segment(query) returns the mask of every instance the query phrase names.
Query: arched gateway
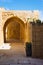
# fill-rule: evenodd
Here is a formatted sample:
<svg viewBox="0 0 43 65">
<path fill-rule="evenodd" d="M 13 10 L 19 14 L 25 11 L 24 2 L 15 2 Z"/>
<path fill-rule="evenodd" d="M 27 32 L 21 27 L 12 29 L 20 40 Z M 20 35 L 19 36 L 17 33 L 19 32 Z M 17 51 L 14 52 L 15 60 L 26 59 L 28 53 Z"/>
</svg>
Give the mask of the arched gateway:
<svg viewBox="0 0 43 65">
<path fill-rule="evenodd" d="M 4 25 L 3 30 L 4 36 L 4 40 L 5 44 L 7 42 L 13 43 L 11 42 L 24 42 L 25 40 L 25 33 L 24 35 L 25 29 L 25 24 L 24 23 L 20 18 L 16 17 L 12 17 L 8 19 L 7 20 Z"/>
</svg>

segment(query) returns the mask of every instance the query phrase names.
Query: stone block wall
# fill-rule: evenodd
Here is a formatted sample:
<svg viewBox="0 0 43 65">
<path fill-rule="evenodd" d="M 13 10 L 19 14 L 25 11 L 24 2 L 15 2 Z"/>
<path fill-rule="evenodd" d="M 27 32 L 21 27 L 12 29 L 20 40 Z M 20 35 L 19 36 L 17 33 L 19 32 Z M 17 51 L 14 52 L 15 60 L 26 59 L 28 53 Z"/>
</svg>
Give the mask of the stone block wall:
<svg viewBox="0 0 43 65">
<path fill-rule="evenodd" d="M 30 25 L 33 25 L 31 26 L 32 28 L 32 57 L 41 58 L 43 58 L 43 24 L 41 23 L 42 24 L 35 23 Z"/>
</svg>

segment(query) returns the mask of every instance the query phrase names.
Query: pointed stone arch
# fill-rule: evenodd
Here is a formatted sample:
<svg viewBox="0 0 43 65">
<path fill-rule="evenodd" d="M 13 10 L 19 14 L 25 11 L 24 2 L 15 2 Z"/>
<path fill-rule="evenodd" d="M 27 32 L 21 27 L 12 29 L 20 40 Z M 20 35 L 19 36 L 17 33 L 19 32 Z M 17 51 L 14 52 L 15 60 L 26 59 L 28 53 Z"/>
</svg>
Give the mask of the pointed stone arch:
<svg viewBox="0 0 43 65">
<path fill-rule="evenodd" d="M 6 22 L 4 23 L 4 27 L 3 26 L 4 42 L 8 42 L 6 41 L 6 28 L 8 28 L 8 32 L 10 29 L 9 28 L 11 28 L 11 31 L 13 30 L 14 31 L 16 32 L 12 34 L 15 34 L 15 38 L 16 40 L 19 39 L 19 41 L 22 41 L 25 42 L 25 23 L 19 18 L 17 16 L 15 16 L 8 19 L 7 19 Z M 12 26 L 13 26 L 13 23 L 15 25 L 14 28 Z M 14 37 L 12 37 L 12 40 Z M 16 29 L 14 29 L 15 27 Z M 9 42 L 11 42 L 11 40 Z M 11 35 L 11 34 L 8 34 Z M 19 32 L 17 33 L 17 32 Z M 16 39 L 16 38 L 18 38 Z M 12 27 L 12 28 L 11 27 Z M 17 27 L 17 28 L 16 27 Z M 17 30 L 17 31 L 16 30 Z M 13 35 L 14 36 L 14 35 Z M 17 35 L 17 36 L 16 36 Z M 10 38 L 9 38 L 10 39 Z M 14 41 L 13 42 L 14 42 Z"/>
</svg>

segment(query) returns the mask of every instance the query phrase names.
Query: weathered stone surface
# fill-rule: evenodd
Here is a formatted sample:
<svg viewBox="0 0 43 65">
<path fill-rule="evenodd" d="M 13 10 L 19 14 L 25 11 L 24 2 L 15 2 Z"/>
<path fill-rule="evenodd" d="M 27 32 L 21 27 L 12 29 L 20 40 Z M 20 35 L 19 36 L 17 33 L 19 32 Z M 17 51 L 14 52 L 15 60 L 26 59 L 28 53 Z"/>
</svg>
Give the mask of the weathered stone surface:
<svg viewBox="0 0 43 65">
<path fill-rule="evenodd" d="M 43 57 L 43 52 L 42 51 L 43 51 L 43 25 L 40 25 L 40 26 L 39 25 L 32 25 L 28 22 L 33 21 L 33 18 L 34 20 L 38 19 L 39 15 L 38 11 L 16 11 L 16 10 L 9 10 L 9 11 L 6 10 L 4 8 L 0 8 L 0 47 L 1 45 L 5 44 L 6 41 L 6 28 L 8 28 L 8 31 L 7 31 L 8 33 L 7 33 L 8 35 L 7 36 L 8 36 L 8 39 L 11 39 L 12 38 L 13 39 L 13 38 L 18 40 L 18 38 L 21 38 L 19 39 L 19 42 L 21 42 L 21 39 L 23 41 L 22 43 L 23 43 L 23 45 L 24 47 L 21 48 L 21 50 L 23 50 L 24 52 L 23 53 L 24 53 L 24 55 L 26 54 L 24 52 L 25 52 L 24 49 L 25 48 L 25 43 L 24 42 L 27 42 L 27 41 L 32 43 L 32 56 Z M 12 21 L 14 21 L 14 24 L 11 23 Z M 20 51 L 20 49 L 18 49 Z M 10 22 L 10 24 L 9 23 Z M 20 24 L 18 25 L 18 24 Z M 12 30 L 14 30 L 12 31 Z M 16 34 L 14 35 L 14 34 Z M 11 38 L 10 37 L 11 36 Z M 37 44 L 39 44 L 37 45 Z M 17 25 L 16 24 L 17 24 Z M 15 49 L 15 48 L 14 48 Z M 17 49 L 16 49 L 17 50 Z M 13 51 L 13 50 L 12 50 Z M 21 53 L 21 52 L 20 52 Z M 39 54 L 38 54 L 39 53 Z M 38 56 L 39 55 L 39 56 Z"/>
<path fill-rule="evenodd" d="M 10 10 L 8 11 L 3 8 L 0 8 L 0 29 L 1 31 L 0 32 L 1 36 L 0 34 L 1 40 L 0 38 L 0 43 L 5 42 L 3 41 L 4 37 L 2 36 L 4 36 L 2 32 L 4 31 L 2 31 L 6 21 L 10 18 L 13 17 L 17 17 L 21 19 L 24 23 L 26 23 L 28 18 L 30 18 L 30 20 L 34 18 L 37 19 L 39 14 L 38 15 L 38 11 L 32 11 L 34 12 L 30 11 L 22 11 Z M 22 34 L 21 36 L 23 36 Z M 26 36 L 25 35 L 25 37 L 26 37 Z"/>
</svg>

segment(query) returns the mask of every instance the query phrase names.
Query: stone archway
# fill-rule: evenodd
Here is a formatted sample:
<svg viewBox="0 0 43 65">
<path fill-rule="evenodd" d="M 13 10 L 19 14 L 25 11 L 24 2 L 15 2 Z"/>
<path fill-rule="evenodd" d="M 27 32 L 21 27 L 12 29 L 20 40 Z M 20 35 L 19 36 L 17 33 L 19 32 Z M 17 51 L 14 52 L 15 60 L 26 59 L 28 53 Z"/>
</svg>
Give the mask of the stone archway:
<svg viewBox="0 0 43 65">
<path fill-rule="evenodd" d="M 15 42 L 16 40 L 16 42 L 20 41 L 25 42 L 25 25 L 23 21 L 17 17 L 12 17 L 8 19 L 5 23 L 3 28 L 4 36 L 4 42 Z"/>
</svg>

